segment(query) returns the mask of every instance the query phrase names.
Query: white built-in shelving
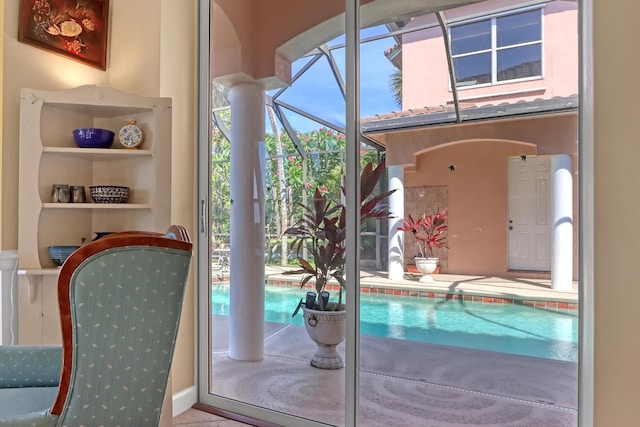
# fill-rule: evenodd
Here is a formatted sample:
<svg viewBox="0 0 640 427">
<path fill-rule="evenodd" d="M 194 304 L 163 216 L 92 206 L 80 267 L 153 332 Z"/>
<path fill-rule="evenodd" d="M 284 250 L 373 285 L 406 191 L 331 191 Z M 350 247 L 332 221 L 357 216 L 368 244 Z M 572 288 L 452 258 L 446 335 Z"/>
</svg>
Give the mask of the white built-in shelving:
<svg viewBox="0 0 640 427">
<path fill-rule="evenodd" d="M 144 97 L 124 92 L 114 88 L 88 85 L 61 91 L 46 91 L 26 88 L 21 90 L 20 109 L 19 174 L 19 214 L 18 243 L 19 275 L 28 278 L 29 297 L 24 300 L 36 305 L 46 292 L 37 290 L 47 279 L 57 277 L 58 270 L 49 257 L 48 247 L 56 245 L 81 245 L 82 241 L 90 241 L 97 232 L 113 232 L 129 230 L 154 231 L 166 230 L 170 224 L 171 184 L 171 102 L 170 98 Z M 84 127 L 111 129 L 116 135 L 115 142 L 110 149 L 78 148 L 73 139 L 72 130 Z M 130 187 L 129 203 L 117 204 L 98 204 L 91 201 L 88 188 L 93 185 L 113 185 Z M 52 203 L 51 190 L 53 184 L 85 186 L 87 203 Z M 117 134 L 127 119 L 134 119 L 143 132 L 143 142 L 139 149 L 126 149 L 119 144 Z"/>
</svg>

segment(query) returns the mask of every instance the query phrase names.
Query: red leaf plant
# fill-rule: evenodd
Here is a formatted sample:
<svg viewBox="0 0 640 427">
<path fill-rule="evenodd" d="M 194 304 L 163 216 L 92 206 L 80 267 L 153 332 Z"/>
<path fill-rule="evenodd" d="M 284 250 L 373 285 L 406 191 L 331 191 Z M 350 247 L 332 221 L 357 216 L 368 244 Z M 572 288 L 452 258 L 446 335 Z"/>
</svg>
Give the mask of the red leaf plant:
<svg viewBox="0 0 640 427">
<path fill-rule="evenodd" d="M 434 248 L 446 248 L 445 244 L 446 238 L 446 233 L 448 229 L 447 220 L 447 209 L 444 209 L 436 214 L 428 215 L 424 214 L 416 220 L 410 213 L 403 222 L 403 226 L 396 228 L 401 231 L 411 232 L 416 241 L 418 249 L 417 257 L 422 257 L 426 255 L 433 258 L 433 252 Z"/>
<path fill-rule="evenodd" d="M 291 227 L 285 230 L 285 234 L 295 238 L 293 245 L 297 253 L 301 253 L 302 245 L 306 244 L 310 259 L 298 258 L 300 269 L 287 271 L 282 274 L 304 274 L 299 283 L 302 289 L 311 279 L 315 279 L 315 286 L 320 310 L 342 310 L 342 289 L 346 290 L 345 272 L 346 254 L 346 207 L 341 203 L 330 200 L 317 187 L 311 205 L 298 204 L 303 208 L 303 216 Z M 375 169 L 370 161 L 363 169 L 360 179 L 361 192 L 360 205 L 360 215 L 361 223 L 369 219 L 377 220 L 391 217 L 387 206 L 384 202 L 395 190 L 388 191 L 378 195 L 372 194 L 385 170 L 385 165 L 381 162 Z M 339 299 L 337 304 L 324 306 L 320 297 L 328 282 L 332 277 L 340 284 Z M 341 186 L 342 193 L 346 195 L 345 186 Z"/>
</svg>

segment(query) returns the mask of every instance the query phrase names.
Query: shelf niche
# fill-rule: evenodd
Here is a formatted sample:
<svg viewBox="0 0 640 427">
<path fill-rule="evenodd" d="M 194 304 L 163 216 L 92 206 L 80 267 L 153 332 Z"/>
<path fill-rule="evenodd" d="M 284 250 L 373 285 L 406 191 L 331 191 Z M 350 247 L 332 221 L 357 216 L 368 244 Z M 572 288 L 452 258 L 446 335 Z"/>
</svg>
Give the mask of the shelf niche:
<svg viewBox="0 0 640 427">
<path fill-rule="evenodd" d="M 21 90 L 20 109 L 19 188 L 19 268 L 25 276 L 34 276 L 41 269 L 44 275 L 54 274 L 55 270 L 48 253 L 48 245 L 81 245 L 83 238 L 89 242 L 97 232 L 134 230 L 149 231 L 165 230 L 170 226 L 171 184 L 171 100 L 167 98 L 142 97 L 112 88 L 87 85 L 63 91 L 44 91 L 25 88 Z M 108 149 L 77 148 L 71 131 L 82 127 L 94 127 L 112 130 L 116 135 L 113 146 Z M 93 185 L 116 185 L 130 187 L 129 202 L 122 204 L 98 204 L 91 201 L 89 187 Z M 51 188 L 53 184 L 81 185 L 85 187 L 87 203 L 51 203 Z M 117 134 L 127 119 L 135 119 L 143 134 L 143 142 L 139 149 L 125 149 L 118 141 Z"/>
</svg>

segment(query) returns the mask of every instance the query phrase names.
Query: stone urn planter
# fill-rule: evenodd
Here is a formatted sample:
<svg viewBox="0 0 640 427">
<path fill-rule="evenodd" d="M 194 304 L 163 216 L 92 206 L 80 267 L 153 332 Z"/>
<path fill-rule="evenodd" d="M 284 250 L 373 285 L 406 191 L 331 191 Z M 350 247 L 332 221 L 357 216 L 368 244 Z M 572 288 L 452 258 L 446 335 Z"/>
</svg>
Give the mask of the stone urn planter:
<svg viewBox="0 0 640 427">
<path fill-rule="evenodd" d="M 321 187 L 316 187 L 311 204 L 299 204 L 303 212 L 300 218 L 283 233 L 294 238 L 293 247 L 299 254 L 305 246 L 307 250 L 306 257 L 298 257 L 299 268 L 282 272 L 286 275 L 301 275 L 300 289 L 313 286 L 315 292 L 307 290 L 306 298 L 300 299 L 293 313 L 294 317 L 302 307 L 306 331 L 317 346 L 316 352 L 311 359 L 311 366 L 323 369 L 339 369 L 343 367 L 343 360 L 336 348 L 345 338 L 345 321 L 346 315 L 343 294 L 348 288 L 345 275 L 346 253 L 346 206 L 338 201 L 329 199 L 328 192 L 321 191 Z M 396 189 L 376 194 L 377 184 L 385 171 L 385 165 L 383 161 L 374 167 L 370 161 L 363 168 L 360 175 L 360 221 L 388 219 L 392 216 L 384 202 Z M 337 295 L 331 303 L 329 290 L 335 290 Z M 343 194 L 348 194 L 345 189 L 341 188 Z M 331 286 L 326 288 L 331 280 Z"/>
<path fill-rule="evenodd" d="M 448 216 L 446 208 L 436 214 L 427 215 L 426 212 L 416 219 L 410 213 L 403 223 L 402 227 L 397 227 L 398 230 L 407 232 L 411 234 L 416 242 L 418 250 L 415 259 L 416 268 L 422 275 L 419 281 L 423 283 L 431 283 L 435 280 L 430 275 L 435 272 L 438 266 L 438 257 L 432 257 L 435 248 L 447 248 L 445 244 L 448 227 L 447 222 Z M 423 257 L 424 253 L 430 257 Z"/>
<path fill-rule="evenodd" d="M 316 344 L 316 351 L 312 357 L 310 362 L 313 367 L 324 369 L 339 369 L 344 366 L 343 357 L 337 352 L 337 347 L 345 338 L 345 325 L 346 311 L 323 311 L 311 309 L 302 306 L 305 326 L 307 332 L 309 336 Z"/>
<path fill-rule="evenodd" d="M 434 257 L 427 258 L 421 257 L 416 257 L 415 260 L 416 266 L 418 270 L 422 275 L 419 280 L 419 282 L 426 283 L 433 283 L 434 281 L 431 275 L 435 272 L 438 265 L 438 258 Z"/>
</svg>

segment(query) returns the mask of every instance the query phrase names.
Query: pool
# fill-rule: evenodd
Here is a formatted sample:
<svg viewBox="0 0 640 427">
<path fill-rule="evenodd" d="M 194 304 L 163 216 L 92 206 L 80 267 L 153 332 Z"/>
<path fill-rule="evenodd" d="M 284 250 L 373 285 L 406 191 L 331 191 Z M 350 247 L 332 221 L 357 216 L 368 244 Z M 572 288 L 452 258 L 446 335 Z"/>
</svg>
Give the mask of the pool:
<svg viewBox="0 0 640 427">
<path fill-rule="evenodd" d="M 361 333 L 370 335 L 508 353 L 575 362 L 577 358 L 578 315 L 576 311 L 554 312 L 532 307 L 513 304 L 485 304 L 478 302 L 362 294 L 361 299 Z M 291 314 L 303 292 L 296 288 L 266 286 L 265 321 L 284 323 L 303 326 L 301 313 L 292 319 Z M 220 315 L 229 315 L 229 283 L 212 284 L 212 313 Z"/>
</svg>

